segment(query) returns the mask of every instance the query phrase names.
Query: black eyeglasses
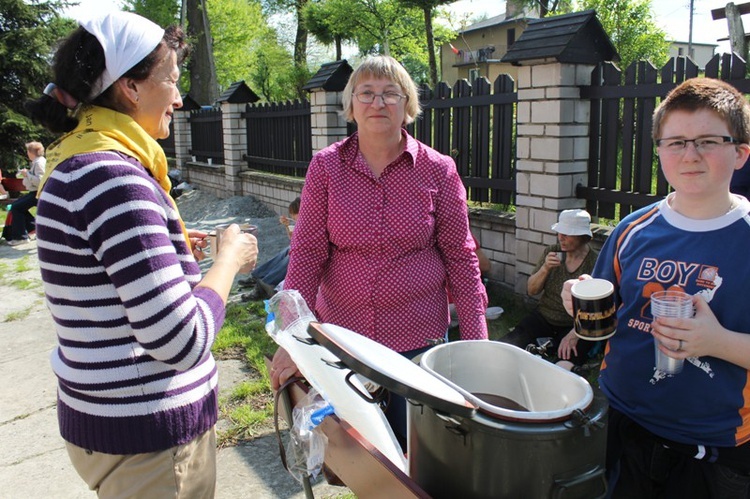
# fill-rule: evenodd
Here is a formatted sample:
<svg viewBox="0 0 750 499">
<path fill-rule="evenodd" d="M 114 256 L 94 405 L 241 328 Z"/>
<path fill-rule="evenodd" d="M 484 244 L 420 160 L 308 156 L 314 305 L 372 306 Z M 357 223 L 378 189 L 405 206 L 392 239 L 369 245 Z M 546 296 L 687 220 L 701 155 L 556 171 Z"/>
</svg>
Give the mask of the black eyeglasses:
<svg viewBox="0 0 750 499">
<path fill-rule="evenodd" d="M 730 136 L 706 136 L 693 139 L 672 138 L 658 139 L 655 145 L 668 153 L 677 154 L 681 154 L 686 151 L 688 144 L 692 142 L 699 153 L 710 153 L 716 150 L 721 146 L 728 144 L 740 144 L 742 141 Z"/>
<path fill-rule="evenodd" d="M 360 103 L 367 104 L 372 104 L 378 96 L 381 98 L 384 104 L 389 105 L 396 105 L 407 96 L 394 92 L 385 92 L 380 94 L 370 91 L 364 91 L 357 93 L 352 93 Z"/>
</svg>

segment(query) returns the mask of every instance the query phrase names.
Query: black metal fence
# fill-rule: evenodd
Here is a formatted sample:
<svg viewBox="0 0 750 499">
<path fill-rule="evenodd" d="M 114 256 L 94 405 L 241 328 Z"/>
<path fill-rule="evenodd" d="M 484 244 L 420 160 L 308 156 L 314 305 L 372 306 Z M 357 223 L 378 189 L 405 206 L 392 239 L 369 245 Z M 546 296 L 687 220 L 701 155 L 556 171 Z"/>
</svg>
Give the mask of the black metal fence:
<svg viewBox="0 0 750 499">
<path fill-rule="evenodd" d="M 242 116 L 247 120 L 247 137 L 248 149 L 245 158 L 249 167 L 254 169 L 299 177 L 305 176 L 309 162 L 312 158 L 312 136 L 310 103 L 306 100 L 297 100 L 284 103 L 271 103 L 255 105 L 248 104 Z"/>
<path fill-rule="evenodd" d="M 699 69 L 691 60 L 681 56 L 672 59 L 660 69 L 644 61 L 634 63 L 623 73 L 611 63 L 603 63 L 593 70 L 591 86 L 580 86 L 581 99 L 589 99 L 591 103 L 587 186 L 578 185 L 575 196 L 586 200 L 588 211 L 597 218 L 617 219 L 666 195 L 669 187 L 660 170 L 651 135 L 652 112 L 669 91 L 685 80 L 699 75 Z M 463 79 L 451 87 L 441 82 L 434 91 L 424 84 L 419 90 L 423 113 L 408 129 L 417 139 L 454 159 L 471 201 L 511 205 L 515 200 L 516 153 L 516 94 L 511 76 L 501 74 L 492 84 L 483 77 L 470 84 Z M 242 117 L 246 119 L 248 148 L 245 158 L 249 168 L 304 178 L 312 153 L 311 113 L 309 101 L 247 105 Z M 221 111 L 213 108 L 191 111 L 190 120 L 193 149 L 189 152 L 201 160 L 211 158 L 217 163 L 223 163 Z M 750 93 L 750 80 L 745 77 L 746 68 L 743 60 L 734 54 L 717 55 L 706 65 L 705 76 L 723 79 L 745 93 Z M 352 133 L 357 126 L 348 126 L 347 133 Z"/>
<path fill-rule="evenodd" d="M 587 200 L 587 209 L 593 216 L 614 219 L 618 219 L 668 194 L 669 187 L 661 171 L 651 135 L 653 110 L 668 92 L 687 79 L 699 76 L 699 68 L 689 59 L 682 56 L 672 59 L 659 70 L 648 62 L 636 62 L 625 70 L 624 79 L 620 70 L 610 63 L 601 64 L 594 71 L 591 86 L 581 87 L 581 97 L 591 99 L 590 144 L 587 187 L 578 186 L 576 196 Z M 745 62 L 733 54 L 721 54 L 713 57 L 706 66 L 704 76 L 725 80 L 744 93 L 750 92 L 750 81 L 745 76 Z"/>
<path fill-rule="evenodd" d="M 501 74 L 492 85 L 486 78 L 477 78 L 471 86 L 466 80 L 459 80 L 452 88 L 442 81 L 433 92 L 427 85 L 420 86 L 420 99 L 424 112 L 409 129 L 417 139 L 442 153 L 453 157 L 468 193 L 468 198 L 473 201 L 506 204 L 513 203 L 515 192 L 515 107 L 517 98 L 512 77 Z"/>
<path fill-rule="evenodd" d="M 189 152 L 193 156 L 199 161 L 206 162 L 210 159 L 214 163 L 219 164 L 223 164 L 224 160 L 224 148 L 222 122 L 222 113 L 221 109 L 213 108 L 203 108 L 191 110 L 189 120 L 190 124 L 192 147 Z"/>
<path fill-rule="evenodd" d="M 472 201 L 508 204 L 512 202 L 515 190 L 514 107 L 517 100 L 513 81 L 508 75 L 502 75 L 494 82 L 494 91 L 489 81 L 484 78 L 477 79 L 473 86 L 464 81 L 457 82 L 453 88 L 441 82 L 434 93 L 427 85 L 420 86 L 420 98 L 424 112 L 408 129 L 417 139 L 454 159 Z M 245 157 L 250 168 L 275 173 L 304 177 L 312 155 L 310 103 L 305 100 L 286 103 L 248 105 L 246 110 L 248 151 Z M 346 128 L 349 134 L 356 130 L 356 126 L 350 123 Z"/>
</svg>

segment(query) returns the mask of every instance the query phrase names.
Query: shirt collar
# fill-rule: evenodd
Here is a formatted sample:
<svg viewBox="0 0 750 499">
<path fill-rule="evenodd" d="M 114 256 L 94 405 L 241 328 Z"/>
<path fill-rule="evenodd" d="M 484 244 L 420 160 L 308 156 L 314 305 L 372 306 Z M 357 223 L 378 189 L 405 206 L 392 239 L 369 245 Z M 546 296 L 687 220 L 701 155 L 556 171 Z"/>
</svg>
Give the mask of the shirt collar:
<svg viewBox="0 0 750 499">
<path fill-rule="evenodd" d="M 354 165 L 359 152 L 359 139 L 358 132 L 356 132 L 343 141 L 340 153 L 343 161 L 348 165 Z M 405 144 L 404 153 L 407 153 L 410 159 L 408 166 L 413 167 L 415 165 L 419 149 L 419 142 L 408 134 L 406 130 L 402 127 L 401 133 L 406 142 Z M 403 153 L 398 159 L 399 160 L 404 157 Z"/>
</svg>

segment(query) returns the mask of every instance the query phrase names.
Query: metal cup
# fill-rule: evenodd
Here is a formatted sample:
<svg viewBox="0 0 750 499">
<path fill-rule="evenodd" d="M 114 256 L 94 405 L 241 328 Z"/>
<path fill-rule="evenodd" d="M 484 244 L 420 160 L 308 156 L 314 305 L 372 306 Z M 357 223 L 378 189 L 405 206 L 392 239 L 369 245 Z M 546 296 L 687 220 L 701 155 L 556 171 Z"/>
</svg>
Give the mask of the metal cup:
<svg viewBox="0 0 750 499">
<path fill-rule="evenodd" d="M 691 318 L 694 314 L 691 295 L 683 292 L 671 290 L 652 293 L 650 297 L 651 303 L 651 313 L 655 320 L 658 317 L 683 318 Z M 659 349 L 659 341 L 654 337 L 655 361 L 655 365 L 656 369 L 666 374 L 674 375 L 682 371 L 684 364 L 684 359 L 679 359 L 668 356 Z"/>
<path fill-rule="evenodd" d="M 210 256 L 213 258 L 217 258 L 219 251 L 222 237 L 224 232 L 231 224 L 223 224 L 217 226 L 214 231 L 209 232 L 208 238 L 209 242 Z M 248 233 L 257 236 L 258 226 L 244 223 L 242 224 L 238 224 L 242 233 Z"/>
</svg>

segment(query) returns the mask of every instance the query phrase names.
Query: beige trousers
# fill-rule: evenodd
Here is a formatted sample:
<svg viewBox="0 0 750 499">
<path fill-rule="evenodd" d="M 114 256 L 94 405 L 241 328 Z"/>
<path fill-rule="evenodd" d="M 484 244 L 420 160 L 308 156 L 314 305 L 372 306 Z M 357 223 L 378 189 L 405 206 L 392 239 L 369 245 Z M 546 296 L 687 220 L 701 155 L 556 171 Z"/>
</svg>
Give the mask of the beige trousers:
<svg viewBox="0 0 750 499">
<path fill-rule="evenodd" d="M 92 490 L 96 491 L 100 498 L 111 499 L 129 498 L 150 499 L 178 498 L 183 499 L 213 498 L 215 493 L 216 471 L 216 439 L 215 428 L 212 428 L 189 443 L 158 452 L 129 455 L 113 455 L 90 451 L 66 442 L 67 450 L 74 468 Z"/>
</svg>

